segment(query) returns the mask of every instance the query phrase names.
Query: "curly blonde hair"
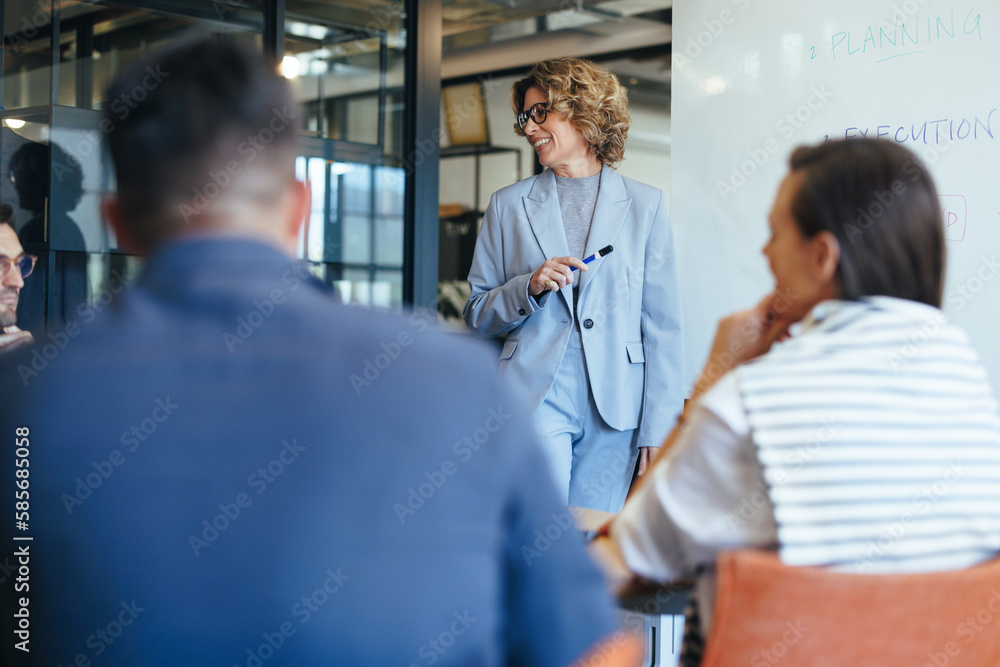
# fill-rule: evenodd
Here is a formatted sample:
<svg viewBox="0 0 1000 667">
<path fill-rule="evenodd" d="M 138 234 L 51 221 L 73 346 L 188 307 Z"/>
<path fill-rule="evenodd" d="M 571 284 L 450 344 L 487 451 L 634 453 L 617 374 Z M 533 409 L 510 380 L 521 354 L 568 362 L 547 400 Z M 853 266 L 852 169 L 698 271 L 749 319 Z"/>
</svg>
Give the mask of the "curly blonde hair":
<svg viewBox="0 0 1000 667">
<path fill-rule="evenodd" d="M 511 104 L 515 114 L 522 112 L 526 92 L 532 87 L 537 87 L 548 97 L 548 112 L 561 114 L 581 132 L 592 153 L 600 162 L 613 167 L 624 159 L 624 148 L 631 121 L 626 90 L 609 70 L 589 61 L 572 57 L 564 57 L 540 62 L 533 66 L 526 77 L 516 82 L 511 89 Z M 518 136 L 526 136 L 515 121 L 514 130 Z"/>
</svg>

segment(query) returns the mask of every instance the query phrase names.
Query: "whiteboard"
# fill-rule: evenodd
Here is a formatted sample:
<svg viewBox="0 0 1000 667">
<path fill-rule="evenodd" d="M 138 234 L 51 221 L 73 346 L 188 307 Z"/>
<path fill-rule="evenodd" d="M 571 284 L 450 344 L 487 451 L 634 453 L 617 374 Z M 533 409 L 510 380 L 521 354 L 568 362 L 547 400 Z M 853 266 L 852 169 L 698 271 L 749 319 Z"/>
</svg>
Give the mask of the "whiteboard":
<svg viewBox="0 0 1000 667">
<path fill-rule="evenodd" d="M 675 0 L 672 75 L 672 109 L 671 212 L 676 236 L 685 332 L 686 381 L 689 389 L 706 359 L 717 320 L 727 313 L 752 306 L 774 285 L 761 249 L 767 239 L 767 215 L 794 146 L 848 136 L 881 137 L 901 142 L 925 160 L 937 184 L 946 221 L 948 266 L 943 307 L 948 316 L 967 331 L 987 367 L 995 390 L 1000 382 L 1000 136 L 1000 2 L 969 4 L 952 0 L 844 0 L 818 3 L 799 0 Z"/>
</svg>

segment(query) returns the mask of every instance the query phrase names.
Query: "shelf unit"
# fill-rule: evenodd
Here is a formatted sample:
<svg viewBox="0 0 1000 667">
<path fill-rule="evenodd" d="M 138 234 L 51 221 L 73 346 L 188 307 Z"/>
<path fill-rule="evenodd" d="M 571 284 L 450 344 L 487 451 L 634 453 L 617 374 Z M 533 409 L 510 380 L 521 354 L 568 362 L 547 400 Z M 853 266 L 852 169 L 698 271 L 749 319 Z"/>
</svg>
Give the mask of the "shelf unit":
<svg viewBox="0 0 1000 667">
<path fill-rule="evenodd" d="M 440 155 L 442 166 L 450 159 L 465 157 L 473 158 L 473 207 L 455 215 L 439 217 L 439 281 L 465 281 L 470 267 L 479 225 L 484 213 L 479 207 L 482 195 L 482 158 L 487 155 L 508 154 L 514 159 L 513 179 L 510 184 L 521 180 L 521 152 L 518 148 L 483 145 L 472 145 L 442 148 Z"/>
</svg>

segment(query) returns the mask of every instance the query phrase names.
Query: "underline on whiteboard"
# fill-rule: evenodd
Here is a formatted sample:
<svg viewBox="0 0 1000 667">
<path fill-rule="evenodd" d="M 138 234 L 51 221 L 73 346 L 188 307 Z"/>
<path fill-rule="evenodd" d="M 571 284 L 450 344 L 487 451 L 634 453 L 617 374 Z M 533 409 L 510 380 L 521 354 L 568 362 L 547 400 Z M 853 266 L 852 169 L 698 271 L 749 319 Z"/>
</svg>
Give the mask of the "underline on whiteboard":
<svg viewBox="0 0 1000 667">
<path fill-rule="evenodd" d="M 921 50 L 922 51 L 917 51 L 908 53 L 900 54 L 881 59 L 876 61 L 876 63 L 880 63 L 891 59 L 905 56 L 917 54 L 926 52 Z"/>
</svg>

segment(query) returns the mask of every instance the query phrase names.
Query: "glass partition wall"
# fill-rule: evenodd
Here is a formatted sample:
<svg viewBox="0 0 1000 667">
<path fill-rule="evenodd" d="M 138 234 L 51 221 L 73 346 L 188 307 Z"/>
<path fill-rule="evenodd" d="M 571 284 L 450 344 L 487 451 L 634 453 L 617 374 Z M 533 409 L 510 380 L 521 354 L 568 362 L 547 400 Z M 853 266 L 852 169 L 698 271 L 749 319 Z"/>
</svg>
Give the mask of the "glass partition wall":
<svg viewBox="0 0 1000 667">
<path fill-rule="evenodd" d="M 287 0 L 283 67 L 305 112 L 306 151 L 298 166 L 300 177 L 308 176 L 313 192 L 313 209 L 304 231 L 303 252 L 328 283 L 332 284 L 345 302 L 376 307 L 396 307 L 403 303 L 403 263 L 405 174 L 402 165 L 402 131 L 405 42 L 402 5 L 386 3 L 339 3 Z"/>
<path fill-rule="evenodd" d="M 13 224 L 26 251 L 40 257 L 34 273 L 27 279 L 19 302 L 18 325 L 37 333 L 46 327 L 55 332 L 93 318 L 139 270 L 139 259 L 128 256 L 101 222 L 99 200 L 114 188 L 113 175 L 101 146 L 102 134 L 114 128 L 100 125 L 101 111 L 142 100 L 105 100 L 104 92 L 116 72 L 160 45 L 209 35 L 244 41 L 260 49 L 263 18 L 261 2 L 241 2 L 239 8 L 192 0 L 176 0 L 170 3 L 6 0 L 3 4 L 3 45 L 0 96 L 4 108 L 0 134 L 0 199 L 14 208 Z"/>
<path fill-rule="evenodd" d="M 114 190 L 113 174 L 102 146 L 101 111 L 134 101 L 103 99 L 107 85 L 120 69 L 157 46 L 200 37 L 243 41 L 263 51 L 269 11 L 264 0 L 132 0 L 117 2 L 73 0 L 5 0 L 0 18 L 4 37 L 0 78 L 0 200 L 13 206 L 13 224 L 26 250 L 40 259 L 21 293 L 18 322 L 24 329 L 60 331 L 73 322 L 82 323 L 108 304 L 141 267 L 141 259 L 127 255 L 101 220 L 98 203 L 104 194 Z M 396 308 L 403 302 L 404 176 L 402 165 L 402 95 L 406 52 L 402 5 L 375 1 L 318 2 L 285 0 L 285 14 L 269 19 L 284 27 L 282 68 L 305 111 L 303 146 L 296 173 L 312 185 L 313 209 L 301 235 L 299 252 L 315 275 L 336 289 L 346 302 Z"/>
</svg>

